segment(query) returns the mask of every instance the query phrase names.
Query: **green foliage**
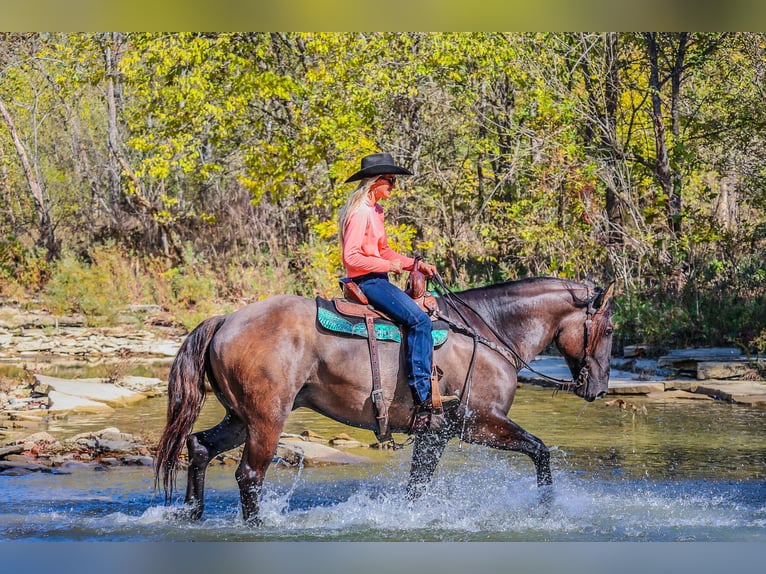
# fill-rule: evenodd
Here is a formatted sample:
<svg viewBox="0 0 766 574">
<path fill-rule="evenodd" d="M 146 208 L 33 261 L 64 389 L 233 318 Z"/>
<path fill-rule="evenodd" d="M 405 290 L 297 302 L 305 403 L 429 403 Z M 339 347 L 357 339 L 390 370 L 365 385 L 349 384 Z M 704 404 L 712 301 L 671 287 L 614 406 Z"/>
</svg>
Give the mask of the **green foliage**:
<svg viewBox="0 0 766 574">
<path fill-rule="evenodd" d="M 38 250 L 26 248 L 17 237 L 10 234 L 0 239 L 0 296 L 16 299 L 24 299 L 27 291 L 35 292 L 41 289 L 48 280 L 50 272 L 50 264 L 47 260 L 44 253 Z"/>
<path fill-rule="evenodd" d="M 125 282 L 126 274 L 120 271 L 119 256 L 115 251 L 107 249 L 99 249 L 94 252 L 93 263 L 86 263 L 71 255 L 65 255 L 57 264 L 43 292 L 43 302 L 53 311 L 61 314 L 78 313 L 85 315 L 89 324 L 94 325 L 113 324 L 128 297 L 130 288 Z"/>
<path fill-rule="evenodd" d="M 692 328 L 692 322 L 688 311 L 672 302 L 658 302 L 648 299 L 626 298 L 619 297 L 617 301 L 616 310 L 614 314 L 614 321 L 616 328 L 616 341 L 620 347 L 632 343 L 642 343 L 657 349 L 666 349 L 678 345 L 683 345 L 689 342 L 686 337 Z"/>
<path fill-rule="evenodd" d="M 53 263 L 32 246 L 41 242 L 40 211 L 6 123 L 0 123 L 0 273 L 3 297 L 44 289 L 47 302 L 57 308 L 86 313 L 94 323 L 116 320 L 103 292 L 108 286 L 120 301 L 159 302 L 186 326 L 218 310 L 277 293 L 334 294 L 341 269 L 336 217 L 352 186 L 342 183 L 366 153 L 385 149 L 414 171 L 385 206 L 392 246 L 405 252 L 424 254 L 453 285 L 461 287 L 529 275 L 590 276 L 600 283 L 620 278 L 622 342 L 762 345 L 766 224 L 766 111 L 762 105 L 764 34 L 657 34 L 659 85 L 653 85 L 646 35 L 634 33 L 386 33 L 191 33 L 7 34 L 0 41 L 0 93 L 40 183 L 40 190 L 65 257 Z"/>
</svg>

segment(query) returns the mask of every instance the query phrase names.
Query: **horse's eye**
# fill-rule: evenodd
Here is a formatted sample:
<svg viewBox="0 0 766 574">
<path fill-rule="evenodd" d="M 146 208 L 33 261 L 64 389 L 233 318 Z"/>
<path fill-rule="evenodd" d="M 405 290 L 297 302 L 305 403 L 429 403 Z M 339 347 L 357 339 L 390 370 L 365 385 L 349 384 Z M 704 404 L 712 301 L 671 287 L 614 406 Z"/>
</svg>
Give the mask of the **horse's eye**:
<svg viewBox="0 0 766 574">
<path fill-rule="evenodd" d="M 614 335 L 613 334 L 614 330 L 612 327 L 608 327 L 605 331 L 605 335 L 608 336 Z"/>
</svg>

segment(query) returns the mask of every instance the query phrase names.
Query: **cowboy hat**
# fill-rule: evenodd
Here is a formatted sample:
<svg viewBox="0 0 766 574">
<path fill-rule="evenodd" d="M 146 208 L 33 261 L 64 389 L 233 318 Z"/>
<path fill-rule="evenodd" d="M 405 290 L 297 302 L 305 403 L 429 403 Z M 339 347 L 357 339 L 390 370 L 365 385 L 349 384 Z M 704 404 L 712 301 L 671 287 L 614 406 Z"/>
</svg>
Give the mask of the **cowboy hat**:
<svg viewBox="0 0 766 574">
<path fill-rule="evenodd" d="M 361 160 L 361 169 L 347 179 L 345 183 L 356 181 L 379 175 L 390 174 L 413 175 L 410 171 L 402 167 L 395 165 L 392 155 L 384 152 L 382 153 L 377 153 L 365 156 Z"/>
</svg>

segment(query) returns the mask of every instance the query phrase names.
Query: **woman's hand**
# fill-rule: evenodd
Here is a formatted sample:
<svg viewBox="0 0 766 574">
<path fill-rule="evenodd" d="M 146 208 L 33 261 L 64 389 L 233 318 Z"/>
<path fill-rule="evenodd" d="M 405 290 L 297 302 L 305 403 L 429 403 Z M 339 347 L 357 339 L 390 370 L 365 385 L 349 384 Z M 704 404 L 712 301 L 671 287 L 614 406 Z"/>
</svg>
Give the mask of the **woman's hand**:
<svg viewBox="0 0 766 574">
<path fill-rule="evenodd" d="M 433 265 L 429 264 L 422 260 L 418 260 L 418 270 L 431 279 L 437 272 L 437 268 Z"/>
<path fill-rule="evenodd" d="M 390 267 L 389 271 L 396 274 L 401 274 L 403 269 L 402 268 L 402 264 L 401 260 L 396 259 L 392 259 L 391 261 L 390 259 Z"/>
</svg>

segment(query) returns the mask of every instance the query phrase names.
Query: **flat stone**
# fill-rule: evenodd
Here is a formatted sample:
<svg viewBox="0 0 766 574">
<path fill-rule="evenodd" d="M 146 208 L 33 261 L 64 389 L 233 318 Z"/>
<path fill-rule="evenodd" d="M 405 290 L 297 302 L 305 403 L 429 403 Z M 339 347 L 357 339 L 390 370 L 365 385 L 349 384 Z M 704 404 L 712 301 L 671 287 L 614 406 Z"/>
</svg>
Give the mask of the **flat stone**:
<svg viewBox="0 0 766 574">
<path fill-rule="evenodd" d="M 53 401 L 49 410 L 58 409 L 57 399 L 61 399 L 61 395 L 67 395 L 101 403 L 110 406 L 126 406 L 147 398 L 143 394 L 112 384 L 105 383 L 100 379 L 62 379 L 39 374 L 34 374 L 35 384 L 45 384 L 54 391 L 49 392 L 48 397 Z"/>
<path fill-rule="evenodd" d="M 709 362 L 733 361 L 742 359 L 742 353 L 740 349 L 736 348 L 696 348 L 692 349 L 684 349 L 674 350 L 664 356 L 659 358 L 657 362 L 658 368 L 668 368 L 685 372 L 696 373 L 697 369 L 699 363 Z"/>
<path fill-rule="evenodd" d="M 99 440 L 97 444 L 97 448 L 102 451 L 109 452 L 129 452 L 138 446 L 132 442 L 121 440 Z"/>
<path fill-rule="evenodd" d="M 680 349 L 672 350 L 660 359 L 672 360 L 676 359 L 689 360 L 695 360 L 699 361 L 707 359 L 724 359 L 737 358 L 742 356 L 742 351 L 737 348 L 714 348 L 702 348 Z"/>
<path fill-rule="evenodd" d="M 613 395 L 626 395 L 645 394 L 665 392 L 665 384 L 660 381 L 655 382 L 624 380 L 614 380 L 610 379 L 608 390 L 608 394 Z"/>
<path fill-rule="evenodd" d="M 340 448 L 359 448 L 367 446 L 359 441 L 355 440 L 345 433 L 342 433 L 330 439 L 329 444 L 332 446 Z"/>
<path fill-rule="evenodd" d="M 766 404 L 766 382 L 760 381 L 706 381 L 698 385 L 696 392 L 707 395 L 720 400 L 724 400 L 736 403 L 755 405 L 762 405 Z"/>
<path fill-rule="evenodd" d="M 11 446 L 0 447 L 0 458 L 21 453 L 24 449 L 23 445 L 9 445 Z"/>
<path fill-rule="evenodd" d="M 159 390 L 164 390 L 168 382 L 158 378 L 150 377 L 132 376 L 128 375 L 123 377 L 118 380 L 118 386 L 124 388 L 140 393 L 151 392 Z"/>
<path fill-rule="evenodd" d="M 49 469 L 50 467 L 30 461 L 16 461 L 0 460 L 0 470 L 12 469 L 19 468 L 25 469 L 33 471 L 43 471 Z"/>
<path fill-rule="evenodd" d="M 752 367 L 746 362 L 716 362 L 704 361 L 697 364 L 696 378 L 699 380 L 718 379 L 729 379 L 740 378 L 746 376 L 753 371 Z"/>
<path fill-rule="evenodd" d="M 55 413 L 72 412 L 107 412 L 115 410 L 106 403 L 92 400 L 78 396 L 57 392 L 59 391 L 50 391 L 48 396 L 51 400 L 51 405 L 47 412 Z"/>
<path fill-rule="evenodd" d="M 711 397 L 703 394 L 680 390 L 668 390 L 663 392 L 652 392 L 647 394 L 647 398 L 654 400 L 701 400 L 710 401 L 715 400 Z"/>
<path fill-rule="evenodd" d="M 335 448 L 321 444 L 293 438 L 284 437 L 279 441 L 276 453 L 277 457 L 286 461 L 291 465 L 303 464 L 309 466 L 314 465 L 337 464 L 354 464 L 368 462 L 368 458 L 343 452 Z"/>
</svg>

